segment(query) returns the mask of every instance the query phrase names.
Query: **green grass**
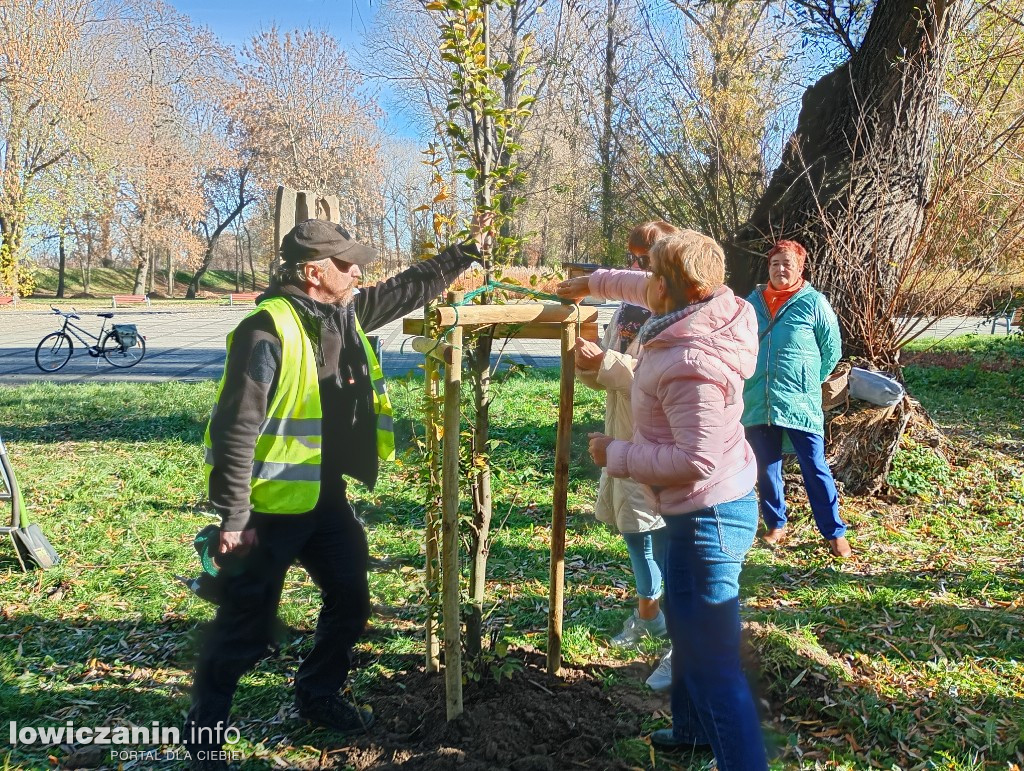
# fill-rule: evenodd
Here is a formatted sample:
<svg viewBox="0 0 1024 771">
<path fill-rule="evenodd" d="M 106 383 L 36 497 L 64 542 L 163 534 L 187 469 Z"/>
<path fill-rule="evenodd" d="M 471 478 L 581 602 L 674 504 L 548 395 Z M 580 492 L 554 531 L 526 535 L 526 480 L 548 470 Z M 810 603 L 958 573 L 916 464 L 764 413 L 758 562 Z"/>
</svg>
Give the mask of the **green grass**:
<svg viewBox="0 0 1024 771">
<path fill-rule="evenodd" d="M 114 294 L 131 294 L 136 274 L 134 268 L 106 268 L 94 267 L 90 273 L 90 294 L 99 297 L 108 297 Z M 204 274 L 201 284 L 201 291 L 223 294 L 235 291 L 235 272 L 231 270 L 211 270 Z M 34 267 L 33 271 L 36 287 L 33 296 L 51 298 L 55 296 L 58 283 L 58 270 L 54 268 Z M 65 297 L 70 298 L 83 291 L 82 269 L 69 266 L 65 272 Z M 175 296 L 182 296 L 193 276 L 193 272 L 175 271 Z M 166 271 L 157 271 L 156 281 L 158 290 L 165 293 Z M 249 287 L 244 280 L 242 291 L 249 291 Z"/>
<path fill-rule="evenodd" d="M 1013 337 L 943 343 L 973 357 L 969 371 L 910 367 L 906 382 L 950 438 L 943 458 L 909 439 L 898 453 L 885 497 L 843 499 L 857 558 L 841 565 L 827 558 L 804 502 L 793 504 L 793 537 L 783 549 L 753 548 L 742 579 L 760 693 L 770 704 L 764 720 L 778 768 L 885 768 L 1002 769 L 1024 761 L 1024 620 L 1019 609 L 1024 593 L 1020 543 L 1024 543 L 1024 476 L 1021 380 L 1011 372 L 989 372 L 984 362 L 1021 358 L 1021 343 Z M 197 571 L 190 538 L 209 520 L 204 513 L 201 436 L 216 384 L 149 384 L 0 387 L 0 423 L 30 511 L 65 560 L 55 570 L 21 574 L 8 547 L 0 547 L 0 714 L 36 724 L 150 722 L 179 725 L 186 704 L 196 624 L 211 613 L 172 578 Z M 493 411 L 495 517 L 487 613 L 509 643 L 545 647 L 547 567 L 557 374 L 515 371 L 499 377 Z M 577 389 L 568 539 L 564 652 L 567 662 L 652 660 L 657 644 L 636 652 L 611 652 L 605 645 L 630 609 L 632 583 L 624 545 L 591 517 L 598 473 L 586 459 L 584 437 L 604 418 L 601 396 L 582 387 Z M 371 552 L 406 559 L 409 569 L 370 576 L 374 602 L 392 609 L 360 647 L 365 664 L 353 679 L 357 693 L 404 666 L 402 656 L 419 655 L 423 612 L 420 543 L 424 513 L 421 463 L 412 449 L 387 469 L 373 494 L 359 487 L 355 497 L 368 523 Z M 282 732 L 266 720 L 289 703 L 289 675 L 303 643 L 289 641 L 284 659 L 266 662 L 243 680 L 234 710 L 241 733 L 254 742 Z M 286 584 L 280 615 L 292 627 L 311 629 L 318 609 L 318 593 L 304 572 L 292 570 Z M 415 446 L 423 431 L 418 422 L 419 380 L 393 382 L 402 447 Z M 53 750 L 0 746 L 0 768 L 46 768 Z M 307 759 L 320 734 L 288 724 L 294 747 L 263 752 L 287 763 Z M 639 767 L 650 767 L 649 747 L 637 739 L 616 744 L 617 757 Z M 612 666 L 594 675 L 608 688 L 623 679 Z M 664 719 L 649 717 L 648 728 L 665 726 Z"/>
</svg>

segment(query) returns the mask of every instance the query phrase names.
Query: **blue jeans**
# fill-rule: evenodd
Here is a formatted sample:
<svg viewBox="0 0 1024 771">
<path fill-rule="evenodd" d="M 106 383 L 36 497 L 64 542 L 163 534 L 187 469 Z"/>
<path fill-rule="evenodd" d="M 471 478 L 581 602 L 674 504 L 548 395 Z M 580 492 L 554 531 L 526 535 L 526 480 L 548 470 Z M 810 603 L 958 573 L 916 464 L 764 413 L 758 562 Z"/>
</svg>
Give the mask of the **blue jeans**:
<svg viewBox="0 0 1024 771">
<path fill-rule="evenodd" d="M 746 426 L 746 437 L 756 457 L 758 470 L 758 486 L 761 514 L 768 529 L 784 528 L 787 522 L 782 471 L 782 450 L 783 432 L 787 433 L 797 456 L 812 512 L 819 532 L 826 539 L 831 540 L 845 535 L 846 527 L 839 514 L 838 495 L 832 474 L 825 460 L 823 437 L 813 433 L 770 425 Z"/>
<path fill-rule="evenodd" d="M 666 598 L 671 608 L 667 621 L 673 647 L 671 700 L 674 738 L 681 742 L 711 745 L 720 771 L 760 771 L 768 768 L 758 713 L 748 684 L 741 667 L 740 651 L 739 576 L 744 558 L 753 541 L 758 521 L 756 497 L 752 491 L 742 498 L 686 514 L 665 516 L 669 538 L 666 575 Z"/>
<path fill-rule="evenodd" d="M 632 566 L 638 597 L 654 600 L 661 597 L 663 586 L 663 567 L 665 563 L 666 535 L 667 529 L 663 527 L 652 531 L 633 533 L 622 533 Z"/>
</svg>

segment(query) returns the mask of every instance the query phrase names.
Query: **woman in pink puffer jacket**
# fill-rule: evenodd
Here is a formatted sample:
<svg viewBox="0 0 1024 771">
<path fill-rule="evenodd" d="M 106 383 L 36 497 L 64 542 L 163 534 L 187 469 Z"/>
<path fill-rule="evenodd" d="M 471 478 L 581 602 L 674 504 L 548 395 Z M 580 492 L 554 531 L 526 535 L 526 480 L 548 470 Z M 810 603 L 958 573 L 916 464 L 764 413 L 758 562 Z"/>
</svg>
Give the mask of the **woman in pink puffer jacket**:
<svg viewBox="0 0 1024 771">
<path fill-rule="evenodd" d="M 724 253 L 714 240 L 688 229 L 657 242 L 650 252 L 651 274 L 608 270 L 561 282 L 558 295 L 575 299 L 590 293 L 648 307 L 654 313 L 638 334 L 641 346 L 632 389 L 633 440 L 616 440 L 604 434 L 591 434 L 590 449 L 593 460 L 613 477 L 629 477 L 642 484 L 654 511 L 662 515 L 669 531 L 665 586 L 669 632 L 672 643 L 672 727 L 651 734 L 654 748 L 678 750 L 710 745 L 721 771 L 758 771 L 767 767 L 758 714 L 740 663 L 739 574 L 759 523 L 754 487 L 757 466 L 741 425 L 743 381 L 753 373 L 758 349 L 757 324 L 753 308 L 724 285 Z"/>
</svg>

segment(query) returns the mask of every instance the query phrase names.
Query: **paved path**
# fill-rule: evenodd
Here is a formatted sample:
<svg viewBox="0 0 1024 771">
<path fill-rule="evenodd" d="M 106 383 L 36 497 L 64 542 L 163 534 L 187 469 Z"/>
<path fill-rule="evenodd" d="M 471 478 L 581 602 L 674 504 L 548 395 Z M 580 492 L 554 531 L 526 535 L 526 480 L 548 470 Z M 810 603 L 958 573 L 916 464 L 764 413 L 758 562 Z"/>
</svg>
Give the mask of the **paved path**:
<svg viewBox="0 0 1024 771">
<path fill-rule="evenodd" d="M 147 354 L 141 363 L 128 370 L 114 369 L 105 360 L 90 358 L 76 341 L 74 354 L 68 364 L 57 373 L 42 373 L 34 364 L 35 347 L 44 335 L 58 328 L 56 316 L 44 309 L 0 310 L 0 385 L 16 385 L 47 380 L 59 382 L 201 380 L 219 378 L 223 367 L 225 336 L 251 307 L 179 307 L 171 306 L 166 309 L 116 311 L 116 321 L 136 324 L 147 340 Z M 422 355 L 412 352 L 401 329 L 401 322 L 394 322 L 377 331 L 382 341 L 384 372 L 390 376 L 403 375 L 422 364 Z M 529 366 L 558 367 L 560 343 L 556 340 L 510 340 L 504 349 L 506 358 Z M 990 323 L 981 318 L 956 317 L 940 321 L 927 335 L 941 337 L 974 333 L 989 334 Z M 99 329 L 98 310 L 81 311 L 81 326 L 93 332 Z M 607 304 L 598 307 L 600 325 L 607 323 L 614 311 L 615 305 Z"/>
<path fill-rule="evenodd" d="M 43 373 L 34 363 L 35 348 L 44 335 L 57 329 L 59 321 L 50 311 L 41 310 L 0 310 L 0 385 L 16 385 L 47 380 L 59 382 L 150 381 L 219 379 L 225 358 L 225 336 L 252 307 L 170 307 L 165 310 L 117 310 L 115 320 L 120 323 L 135 323 L 146 337 L 147 351 L 143 361 L 129 369 L 115 369 L 104 360 L 89 357 L 81 344 L 76 341 L 73 356 L 66 366 L 56 373 Z M 423 364 L 423 356 L 412 351 L 400 320 L 377 330 L 383 348 L 382 361 L 387 376 L 403 375 Z M 509 340 L 504 350 L 504 358 L 531 366 L 558 367 L 560 344 L 557 340 L 517 340 Z M 95 315 L 99 310 L 79 311 L 82 319 L 78 324 L 87 330 L 98 331 L 101 320 Z M 599 323 L 606 324 L 614 311 L 614 304 L 599 307 Z"/>
</svg>

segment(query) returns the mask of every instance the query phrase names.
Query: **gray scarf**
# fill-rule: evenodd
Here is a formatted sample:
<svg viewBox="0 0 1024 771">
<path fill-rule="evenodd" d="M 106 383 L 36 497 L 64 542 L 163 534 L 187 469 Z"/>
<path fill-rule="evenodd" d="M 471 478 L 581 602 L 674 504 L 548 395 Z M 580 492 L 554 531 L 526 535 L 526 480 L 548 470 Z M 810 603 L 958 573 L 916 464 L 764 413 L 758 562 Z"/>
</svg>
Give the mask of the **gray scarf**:
<svg viewBox="0 0 1024 771">
<path fill-rule="evenodd" d="M 680 320 L 695 312 L 708 303 L 716 293 L 712 293 L 708 298 L 688 305 L 684 307 L 665 314 L 653 316 L 644 323 L 637 336 L 640 345 L 646 345 L 662 332 Z"/>
</svg>

